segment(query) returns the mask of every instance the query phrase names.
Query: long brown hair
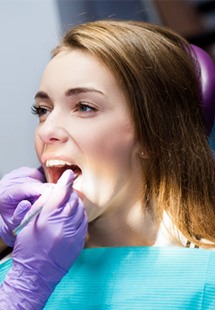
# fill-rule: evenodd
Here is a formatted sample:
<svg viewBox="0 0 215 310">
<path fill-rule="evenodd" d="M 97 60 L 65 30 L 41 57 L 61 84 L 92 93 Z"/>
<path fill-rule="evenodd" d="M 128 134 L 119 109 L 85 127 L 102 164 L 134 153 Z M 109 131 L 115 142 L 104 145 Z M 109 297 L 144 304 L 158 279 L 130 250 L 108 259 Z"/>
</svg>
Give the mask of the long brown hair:
<svg viewBox="0 0 215 310">
<path fill-rule="evenodd" d="M 156 207 L 157 215 L 161 215 L 164 210 L 169 214 L 176 227 L 194 244 L 205 247 L 215 247 L 215 164 L 212 152 L 209 146 L 201 109 L 201 102 L 199 86 L 199 72 L 198 65 L 194 58 L 190 55 L 188 43 L 180 36 L 170 29 L 142 22 L 104 20 L 84 24 L 76 26 L 67 32 L 60 45 L 53 52 L 53 57 L 64 49 L 72 49 L 77 48 L 89 52 L 101 60 L 115 75 L 119 83 L 129 98 L 131 115 L 134 121 L 137 137 L 143 148 L 149 155 L 149 162 L 148 169 L 145 173 L 147 195 Z"/>
</svg>

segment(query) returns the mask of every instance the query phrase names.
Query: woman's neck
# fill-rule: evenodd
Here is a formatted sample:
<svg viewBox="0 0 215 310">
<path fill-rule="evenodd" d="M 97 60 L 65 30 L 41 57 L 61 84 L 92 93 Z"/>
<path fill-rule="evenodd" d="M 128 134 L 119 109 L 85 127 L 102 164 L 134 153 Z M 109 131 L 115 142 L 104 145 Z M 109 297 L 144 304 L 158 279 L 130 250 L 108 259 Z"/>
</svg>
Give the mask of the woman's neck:
<svg viewBox="0 0 215 310">
<path fill-rule="evenodd" d="M 140 202 L 138 202 L 126 211 L 115 213 L 117 212 L 112 212 L 104 214 L 89 224 L 88 234 L 86 242 L 86 247 L 104 247 L 127 246 L 151 246 L 155 243 L 159 226 L 159 224 L 154 217 L 145 210 Z"/>
</svg>

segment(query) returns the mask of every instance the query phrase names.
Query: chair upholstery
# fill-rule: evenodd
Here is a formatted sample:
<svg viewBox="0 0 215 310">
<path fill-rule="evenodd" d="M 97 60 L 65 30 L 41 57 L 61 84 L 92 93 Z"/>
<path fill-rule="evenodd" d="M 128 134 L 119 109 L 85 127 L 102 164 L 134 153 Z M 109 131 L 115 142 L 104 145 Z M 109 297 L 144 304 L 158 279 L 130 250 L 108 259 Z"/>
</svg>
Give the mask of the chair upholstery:
<svg viewBox="0 0 215 310">
<path fill-rule="evenodd" d="M 207 52 L 200 48 L 194 45 L 191 45 L 191 53 L 195 55 L 199 63 L 200 67 L 201 74 L 200 78 L 202 101 L 202 109 L 205 120 L 206 129 L 209 136 L 211 130 L 213 126 L 215 115 L 215 64 L 214 62 Z"/>
</svg>

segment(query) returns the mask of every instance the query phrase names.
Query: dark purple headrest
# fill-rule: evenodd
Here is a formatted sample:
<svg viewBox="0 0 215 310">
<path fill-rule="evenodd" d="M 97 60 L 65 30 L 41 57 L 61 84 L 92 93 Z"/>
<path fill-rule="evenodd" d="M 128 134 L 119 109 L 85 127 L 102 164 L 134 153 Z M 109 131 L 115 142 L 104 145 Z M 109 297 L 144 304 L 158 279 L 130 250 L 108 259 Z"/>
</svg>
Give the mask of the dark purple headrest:
<svg viewBox="0 0 215 310">
<path fill-rule="evenodd" d="M 215 64 L 214 62 L 207 52 L 206 52 L 202 49 L 194 45 L 191 45 L 191 53 L 194 52 L 197 59 L 200 65 L 201 77 L 200 76 L 201 81 L 200 82 L 201 86 L 202 98 L 202 107 L 203 113 L 205 120 L 207 133 L 209 134 L 212 128 L 215 116 Z"/>
</svg>

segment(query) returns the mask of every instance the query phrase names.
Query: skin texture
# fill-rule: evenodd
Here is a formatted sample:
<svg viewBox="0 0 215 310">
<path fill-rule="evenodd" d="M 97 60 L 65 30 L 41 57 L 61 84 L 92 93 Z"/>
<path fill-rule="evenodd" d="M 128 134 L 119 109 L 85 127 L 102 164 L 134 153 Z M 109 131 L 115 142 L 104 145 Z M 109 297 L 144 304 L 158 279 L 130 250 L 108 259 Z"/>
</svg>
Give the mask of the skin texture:
<svg viewBox="0 0 215 310">
<path fill-rule="evenodd" d="M 48 182 L 53 182 L 53 169 L 46 168 L 46 161 L 52 159 L 60 159 L 79 166 L 81 174 L 74 182 L 73 187 L 79 194 L 83 201 L 87 212 L 89 223 L 99 218 L 98 224 L 105 225 L 102 230 L 117 229 L 117 236 L 127 234 L 127 241 L 132 230 L 132 239 L 138 239 L 131 228 L 137 226 L 136 218 L 143 218 L 141 207 L 141 197 L 142 187 L 139 149 L 127 104 L 127 100 L 110 70 L 96 58 L 87 53 L 77 50 L 62 52 L 50 61 L 44 72 L 39 89 L 36 95 L 36 106 L 40 108 L 39 123 L 35 133 L 35 144 L 38 157 L 44 169 Z"/>
</svg>

